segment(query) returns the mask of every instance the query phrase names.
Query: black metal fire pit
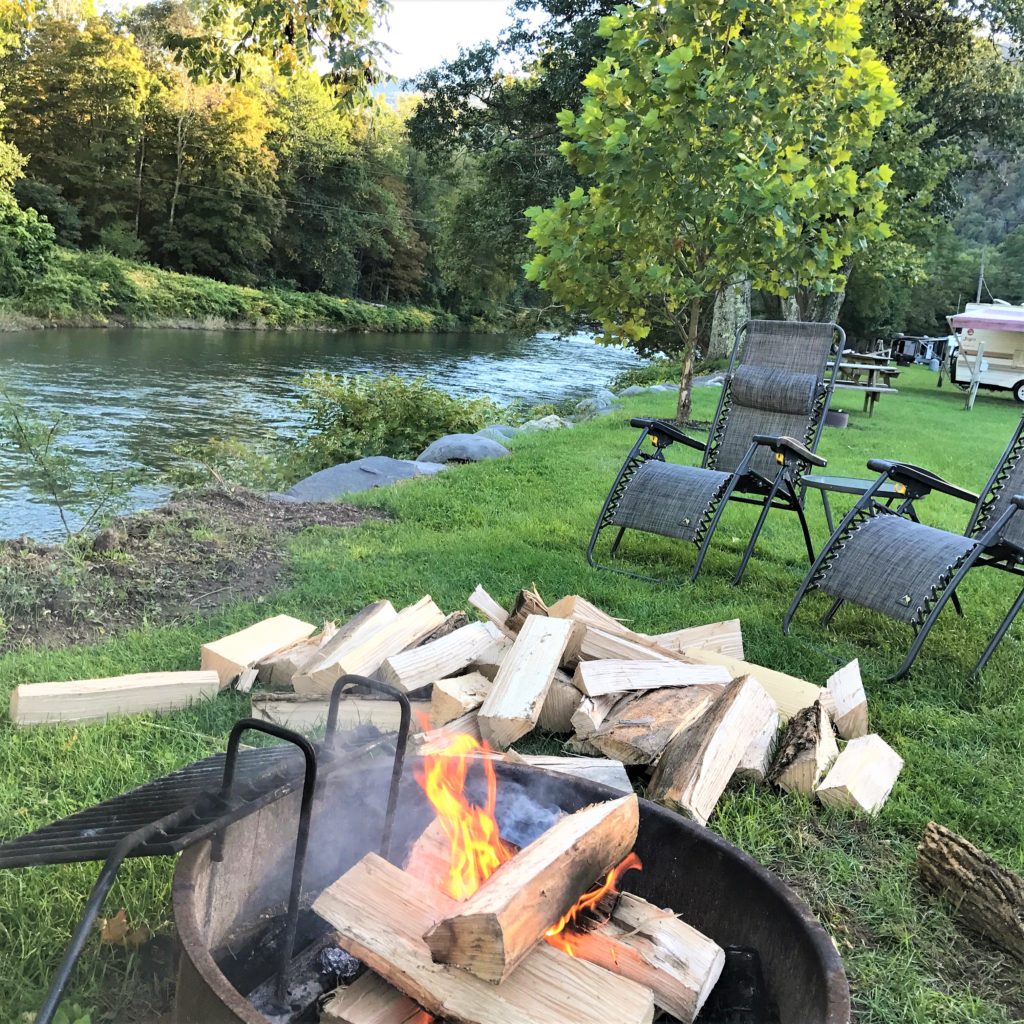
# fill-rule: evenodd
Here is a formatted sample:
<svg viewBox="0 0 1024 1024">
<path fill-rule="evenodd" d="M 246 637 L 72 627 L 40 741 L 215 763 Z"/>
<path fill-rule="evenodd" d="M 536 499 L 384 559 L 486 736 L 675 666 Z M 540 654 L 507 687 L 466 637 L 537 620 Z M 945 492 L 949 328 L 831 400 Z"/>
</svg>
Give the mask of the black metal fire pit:
<svg viewBox="0 0 1024 1024">
<path fill-rule="evenodd" d="M 624 887 L 660 906 L 670 908 L 721 945 L 753 948 L 761 959 L 768 995 L 780 1024 L 849 1024 L 849 990 L 843 967 L 834 945 L 803 902 L 777 878 L 716 834 L 655 804 L 641 800 L 638 851 L 645 869 L 627 874 Z M 241 954 L 259 947 L 261 936 L 287 905 L 300 798 L 294 791 L 229 825 L 220 844 L 220 860 L 213 859 L 209 840 L 189 848 L 182 856 L 175 874 L 172 904 L 182 950 L 174 1024 L 266 1024 L 267 1020 L 245 995 L 253 986 Z M 304 906 L 367 852 L 379 848 L 391 771 L 390 763 L 377 763 L 320 786 L 313 804 L 303 891 Z M 500 789 L 520 789 L 539 805 L 570 811 L 618 795 L 604 786 L 518 764 L 496 763 Z M 408 772 L 417 762 L 413 758 L 402 785 L 395 819 L 394 859 L 398 864 L 411 843 L 432 819 L 433 812 Z"/>
</svg>

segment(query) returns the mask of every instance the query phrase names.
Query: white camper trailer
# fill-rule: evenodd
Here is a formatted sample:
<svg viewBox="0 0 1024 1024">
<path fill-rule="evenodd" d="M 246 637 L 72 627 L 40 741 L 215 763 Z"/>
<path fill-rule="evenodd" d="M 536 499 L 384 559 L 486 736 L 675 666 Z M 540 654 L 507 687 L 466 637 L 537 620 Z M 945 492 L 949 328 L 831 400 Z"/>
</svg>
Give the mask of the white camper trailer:
<svg viewBox="0 0 1024 1024">
<path fill-rule="evenodd" d="M 950 380 L 964 388 L 970 388 L 975 375 L 979 388 L 1011 391 L 1018 402 L 1024 403 L 1024 307 L 1001 303 L 988 304 L 968 303 L 964 311 L 947 318 L 955 337 L 950 356 Z"/>
</svg>

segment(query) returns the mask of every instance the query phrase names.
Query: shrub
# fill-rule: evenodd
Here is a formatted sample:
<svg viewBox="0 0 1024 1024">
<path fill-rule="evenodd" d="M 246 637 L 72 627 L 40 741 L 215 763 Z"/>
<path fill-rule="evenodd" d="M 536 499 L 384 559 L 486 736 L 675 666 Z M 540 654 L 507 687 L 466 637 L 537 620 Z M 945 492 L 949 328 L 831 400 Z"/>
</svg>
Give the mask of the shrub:
<svg viewBox="0 0 1024 1024">
<path fill-rule="evenodd" d="M 0 295 L 20 295 L 31 281 L 43 274 L 54 247 L 54 232 L 52 226 L 34 210 L 21 210 L 10 193 L 0 192 Z"/>
<path fill-rule="evenodd" d="M 299 398 L 299 405 L 307 414 L 306 433 L 295 445 L 310 472 L 369 455 L 385 455 L 405 459 L 414 458 L 433 440 L 448 433 L 477 431 L 501 412 L 490 399 L 458 399 L 427 385 L 424 379 L 406 381 L 394 375 L 383 377 L 362 376 L 354 377 L 319 373 L 305 376 L 300 383 L 306 393 Z"/>
<path fill-rule="evenodd" d="M 610 385 L 611 390 L 616 391 L 632 386 L 646 386 L 662 383 L 678 383 L 681 372 L 681 365 L 679 361 L 661 357 L 657 357 L 645 365 L 629 369 L 616 376 Z"/>
</svg>

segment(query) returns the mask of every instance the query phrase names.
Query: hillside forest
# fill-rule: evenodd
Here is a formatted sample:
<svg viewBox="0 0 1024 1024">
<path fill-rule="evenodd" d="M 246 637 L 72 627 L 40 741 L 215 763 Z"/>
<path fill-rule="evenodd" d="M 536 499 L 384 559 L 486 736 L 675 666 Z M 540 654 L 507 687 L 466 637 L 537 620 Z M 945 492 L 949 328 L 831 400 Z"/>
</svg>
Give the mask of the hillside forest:
<svg viewBox="0 0 1024 1024">
<path fill-rule="evenodd" d="M 525 211 L 567 195 L 579 184 L 578 171 L 561 157 L 558 112 L 580 110 L 585 76 L 603 54 L 598 22 L 615 8 L 614 0 L 513 0 L 511 25 L 503 34 L 404 84 L 383 81 L 376 37 L 386 5 L 360 3 L 362 22 L 332 31 L 322 47 L 236 47 L 226 62 L 220 45 L 238 26 L 230 6 L 216 0 L 160 0 L 120 9 L 86 0 L 0 0 L 0 303 L 14 301 L 41 316 L 90 302 L 90 292 L 113 288 L 96 261 L 113 258 L 260 289 L 286 289 L 375 303 L 406 304 L 495 321 L 528 307 L 559 314 L 522 272 L 533 253 Z M 984 296 L 1024 302 L 1024 76 L 1014 54 L 1024 18 L 1016 0 L 869 0 L 860 7 L 864 45 L 873 47 L 890 71 L 902 102 L 876 134 L 872 159 L 894 170 L 886 200 L 890 237 L 851 258 L 841 320 L 854 339 L 943 331 L 944 316 L 973 298 L 984 258 Z M 754 294 L 754 312 L 782 316 L 779 299 Z M 642 348 L 671 349 L 672 338 L 655 332 Z"/>
</svg>

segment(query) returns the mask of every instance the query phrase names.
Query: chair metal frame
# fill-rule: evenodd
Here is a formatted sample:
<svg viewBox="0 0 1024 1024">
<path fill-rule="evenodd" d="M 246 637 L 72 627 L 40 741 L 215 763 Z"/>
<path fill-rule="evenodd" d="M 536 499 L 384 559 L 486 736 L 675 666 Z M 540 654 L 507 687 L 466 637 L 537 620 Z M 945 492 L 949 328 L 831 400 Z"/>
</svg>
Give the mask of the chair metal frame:
<svg viewBox="0 0 1024 1024">
<path fill-rule="evenodd" d="M 797 512 L 810 562 L 814 563 L 815 553 L 805 512 L 805 493 L 799 481 L 810 466 L 824 467 L 828 461 L 816 454 L 833 394 L 846 336 L 839 324 L 829 323 L 833 331 L 833 368 L 823 373 L 814 410 L 808 417 L 808 431 L 804 441 L 786 436 L 753 435 L 750 447 L 734 470 L 697 544 L 698 552 L 689 581 L 694 581 L 700 572 L 723 513 L 730 501 L 761 506 L 761 512 L 732 583 L 737 586 L 741 581 L 772 508 Z M 634 418 L 629 422 L 642 430 L 618 473 L 600 512 L 586 551 L 587 562 L 591 567 L 653 582 L 666 582 L 654 577 L 597 562 L 593 554 L 600 534 L 610 523 L 611 511 L 637 468 L 650 458 L 665 461 L 664 450 L 676 441 L 703 453 L 701 468 L 714 456 L 725 430 L 731 405 L 732 381 L 751 320 L 738 329 L 707 443 L 689 436 L 675 424 L 663 420 Z M 748 468 L 762 445 L 774 450 L 779 467 L 773 479 Z M 613 542 L 609 556 L 615 558 L 627 527 L 621 526 Z M 651 442 L 654 452 L 643 452 L 646 441 Z"/>
<path fill-rule="evenodd" d="M 1024 578 L 1024 550 L 1001 536 L 1011 518 L 1024 508 L 1024 495 L 1011 495 L 1008 507 L 993 521 L 991 510 L 1011 463 L 1024 457 L 1024 421 L 1023 417 L 980 495 L 956 486 L 920 467 L 884 460 L 870 460 L 867 467 L 881 474 L 845 516 L 811 566 L 783 619 L 783 634 L 789 635 L 793 618 L 804 597 L 817 587 L 823 569 L 833 552 L 842 545 L 858 521 L 870 515 L 902 515 L 919 523 L 913 503 L 934 490 L 975 505 L 963 536 L 975 539 L 975 544 L 932 602 L 920 624 L 915 627 L 915 635 L 908 653 L 890 680 L 900 680 L 908 674 L 928 635 L 948 600 L 962 616 L 956 589 L 974 566 L 988 566 Z M 972 673 L 975 677 L 982 672 L 1024 604 L 1023 588 L 983 652 Z M 906 487 L 906 499 L 894 510 L 875 501 L 875 494 L 889 480 Z M 847 599 L 836 598 L 821 619 L 821 625 L 827 626 Z"/>
</svg>

